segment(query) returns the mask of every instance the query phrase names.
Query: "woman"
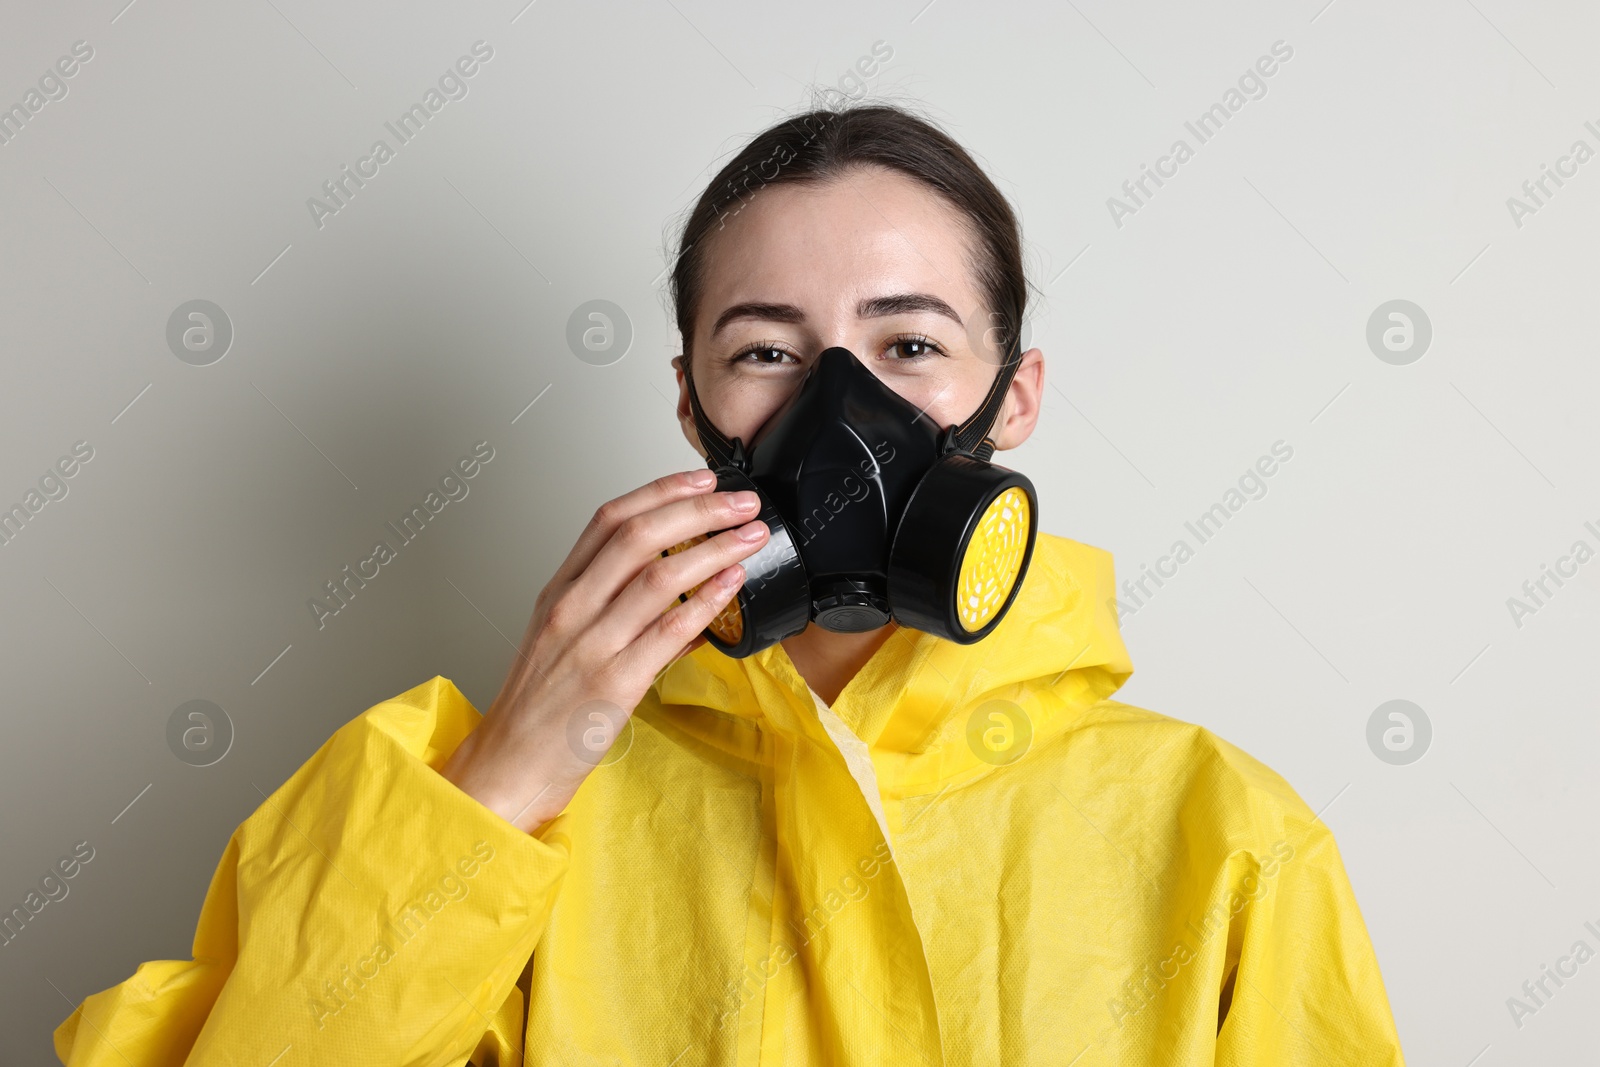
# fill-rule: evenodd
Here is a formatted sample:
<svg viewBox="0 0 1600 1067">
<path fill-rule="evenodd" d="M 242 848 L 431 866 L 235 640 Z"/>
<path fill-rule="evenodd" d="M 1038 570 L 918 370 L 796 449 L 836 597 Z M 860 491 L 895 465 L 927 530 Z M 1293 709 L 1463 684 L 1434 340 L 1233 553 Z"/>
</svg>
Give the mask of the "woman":
<svg viewBox="0 0 1600 1067">
<path fill-rule="evenodd" d="M 1104 551 L 1041 532 L 1014 601 L 989 636 L 969 645 L 890 623 L 848 634 L 811 626 L 753 655 L 733 659 L 699 636 L 733 600 L 747 560 L 774 536 L 748 493 L 717 491 L 705 470 L 668 476 L 602 505 L 538 601 L 515 662 L 488 714 L 481 717 L 449 680 L 437 676 L 348 722 L 234 833 L 203 905 L 190 961 L 147 962 L 126 982 L 91 997 L 56 1030 L 56 1051 L 68 1065 L 133 1064 L 1111 1064 L 1401 1064 L 1401 1055 L 1379 971 L 1332 835 L 1279 775 L 1204 729 L 1109 699 L 1133 669 L 1116 626 L 1112 561 Z M 711 183 L 687 220 L 672 281 L 682 342 L 678 414 L 687 440 L 705 456 L 703 418 L 728 439 L 753 440 L 828 353 L 838 374 L 866 371 L 944 428 L 963 422 L 1010 373 L 988 440 L 1000 451 L 1023 443 L 1038 419 L 1044 367 L 1038 348 L 1014 357 L 1027 296 L 1016 216 L 971 157 L 937 128 L 899 108 L 872 106 L 797 115 L 758 135 Z"/>
</svg>

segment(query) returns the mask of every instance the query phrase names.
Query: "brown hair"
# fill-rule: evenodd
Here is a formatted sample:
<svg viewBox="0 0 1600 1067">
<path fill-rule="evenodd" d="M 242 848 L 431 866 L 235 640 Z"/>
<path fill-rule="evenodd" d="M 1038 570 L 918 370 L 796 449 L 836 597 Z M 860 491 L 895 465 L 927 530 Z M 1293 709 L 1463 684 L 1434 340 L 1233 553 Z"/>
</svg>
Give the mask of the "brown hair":
<svg viewBox="0 0 1600 1067">
<path fill-rule="evenodd" d="M 703 279 L 706 243 L 764 186 L 788 182 L 826 182 L 857 166 L 877 165 L 903 174 L 937 191 L 968 220 L 977 260 L 970 264 L 992 316 L 989 337 L 1002 339 L 1019 337 L 1027 307 L 1028 285 L 1023 264 L 1020 225 L 1010 204 L 967 151 L 934 123 L 897 105 L 874 104 L 815 109 L 785 119 L 756 135 L 709 183 L 684 224 L 669 286 L 685 355 L 690 354 Z"/>
</svg>

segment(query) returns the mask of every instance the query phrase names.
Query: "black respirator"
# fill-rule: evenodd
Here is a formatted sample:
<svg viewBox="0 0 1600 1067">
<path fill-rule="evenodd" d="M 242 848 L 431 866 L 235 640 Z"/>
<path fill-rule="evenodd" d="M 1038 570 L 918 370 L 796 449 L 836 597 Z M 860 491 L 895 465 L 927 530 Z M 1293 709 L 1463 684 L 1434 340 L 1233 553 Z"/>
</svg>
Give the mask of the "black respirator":
<svg viewBox="0 0 1600 1067">
<path fill-rule="evenodd" d="M 701 407 L 685 358 L 681 360 L 695 424 L 721 491 L 754 490 L 771 536 L 761 549 L 742 561 L 747 580 L 704 632 L 710 643 L 731 657 L 749 656 L 804 630 L 811 620 L 826 630 L 850 634 L 879 628 L 890 621 L 966 645 L 982 639 L 1001 621 L 1020 588 L 1036 542 L 1037 508 L 1035 488 L 1027 476 L 989 462 L 994 443 L 987 437 L 1021 357 L 1015 346 L 978 409 L 965 423 L 944 428 L 882 382 L 845 347 L 824 350 L 797 391 L 758 430 L 748 445 L 719 433 Z M 711 535 L 702 535 L 667 550 L 664 555 L 684 550 Z"/>
</svg>

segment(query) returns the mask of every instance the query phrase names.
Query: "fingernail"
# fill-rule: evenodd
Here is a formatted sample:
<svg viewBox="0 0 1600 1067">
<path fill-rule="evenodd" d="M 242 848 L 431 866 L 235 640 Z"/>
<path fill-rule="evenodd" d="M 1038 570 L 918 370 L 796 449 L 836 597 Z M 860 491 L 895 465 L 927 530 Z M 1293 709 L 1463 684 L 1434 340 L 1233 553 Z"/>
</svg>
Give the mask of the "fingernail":
<svg viewBox="0 0 1600 1067">
<path fill-rule="evenodd" d="M 689 474 L 689 481 L 696 488 L 707 488 L 716 483 L 716 476 L 714 472 L 708 469 L 700 469 Z"/>
<path fill-rule="evenodd" d="M 739 529 L 738 536 L 741 540 L 752 543 L 760 541 L 767 533 L 766 524 L 758 520 Z"/>
<path fill-rule="evenodd" d="M 755 511 L 759 505 L 759 499 L 756 493 L 749 491 L 738 491 L 732 494 L 732 506 L 739 511 Z"/>
</svg>

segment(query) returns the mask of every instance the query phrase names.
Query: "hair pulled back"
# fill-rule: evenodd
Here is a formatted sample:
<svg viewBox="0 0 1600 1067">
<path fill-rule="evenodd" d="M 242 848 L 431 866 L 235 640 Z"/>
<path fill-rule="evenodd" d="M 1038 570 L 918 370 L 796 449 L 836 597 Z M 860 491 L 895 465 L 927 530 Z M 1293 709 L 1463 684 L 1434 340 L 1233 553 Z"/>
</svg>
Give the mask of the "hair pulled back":
<svg viewBox="0 0 1600 1067">
<path fill-rule="evenodd" d="M 785 183 L 820 183 L 841 178 L 850 168 L 874 165 L 898 172 L 935 190 L 968 220 L 974 259 L 970 266 L 986 304 L 988 340 L 995 343 L 1020 336 L 1028 295 L 1019 222 L 1008 201 L 964 148 L 932 122 L 896 105 L 872 104 L 810 110 L 784 119 L 759 133 L 721 169 L 705 189 L 684 224 L 670 281 L 670 291 L 685 355 L 690 354 L 703 282 L 708 242 L 764 187 Z"/>
</svg>

